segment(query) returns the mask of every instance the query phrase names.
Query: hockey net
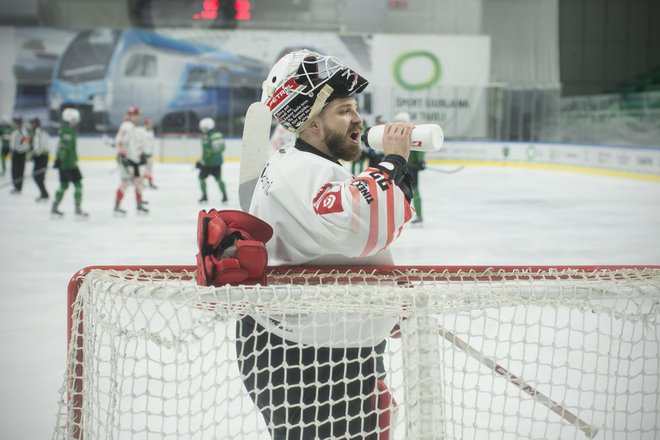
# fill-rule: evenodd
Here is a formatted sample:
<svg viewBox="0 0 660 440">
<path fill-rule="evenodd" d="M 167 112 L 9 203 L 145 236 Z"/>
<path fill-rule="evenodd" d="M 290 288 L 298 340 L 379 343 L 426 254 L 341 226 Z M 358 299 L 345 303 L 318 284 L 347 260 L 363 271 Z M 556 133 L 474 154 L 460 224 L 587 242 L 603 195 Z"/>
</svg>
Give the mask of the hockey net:
<svg viewBox="0 0 660 440">
<path fill-rule="evenodd" d="M 266 286 L 199 287 L 194 280 L 194 266 L 158 267 L 86 267 L 72 278 L 69 288 L 69 349 L 55 435 L 55 439 L 267 439 L 302 432 L 301 438 L 450 439 L 583 439 L 654 439 L 660 431 L 660 267 L 456 267 L 422 266 L 326 268 L 303 267 L 271 269 Z M 365 335 L 378 319 L 392 320 L 397 325 L 381 351 L 371 347 L 361 354 L 357 375 L 349 363 L 349 348 L 327 359 L 322 356 L 298 371 L 297 386 L 282 378 L 283 367 L 296 367 L 293 356 L 278 360 L 271 350 L 279 344 L 299 353 L 312 346 L 315 335 L 354 338 L 344 330 L 357 322 Z M 304 334 L 312 343 L 283 342 L 273 337 L 265 347 L 247 346 L 245 337 L 265 335 L 261 326 L 244 327 L 246 315 L 260 322 L 283 321 L 306 325 Z M 253 399 L 258 399 L 263 411 L 273 415 L 287 406 L 303 405 L 297 416 L 267 424 Z M 354 409 L 346 397 L 356 382 L 363 398 Z M 386 384 L 392 396 L 374 387 L 378 377 Z M 321 332 L 315 326 L 329 321 L 336 330 Z M 254 362 L 255 355 L 273 355 L 269 362 Z M 304 390 L 313 390 L 311 401 Z M 339 416 L 329 406 L 342 410 Z M 252 395 L 246 389 L 250 379 Z"/>
</svg>

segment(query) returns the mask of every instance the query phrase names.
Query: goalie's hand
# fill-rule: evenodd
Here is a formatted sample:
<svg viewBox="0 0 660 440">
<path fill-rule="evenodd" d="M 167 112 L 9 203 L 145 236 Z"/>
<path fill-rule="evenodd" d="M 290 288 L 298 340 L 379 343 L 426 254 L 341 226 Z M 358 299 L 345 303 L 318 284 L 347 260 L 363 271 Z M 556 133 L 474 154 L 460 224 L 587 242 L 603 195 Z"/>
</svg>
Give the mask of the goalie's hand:
<svg viewBox="0 0 660 440">
<path fill-rule="evenodd" d="M 197 284 L 206 286 L 210 285 L 217 286 L 228 284 L 266 284 L 266 270 L 268 259 L 265 243 L 272 237 L 272 228 L 266 223 L 256 217 L 241 211 L 231 210 L 219 211 L 212 209 L 207 212 L 203 210 L 199 211 L 197 237 L 199 252 L 197 256 Z"/>
</svg>

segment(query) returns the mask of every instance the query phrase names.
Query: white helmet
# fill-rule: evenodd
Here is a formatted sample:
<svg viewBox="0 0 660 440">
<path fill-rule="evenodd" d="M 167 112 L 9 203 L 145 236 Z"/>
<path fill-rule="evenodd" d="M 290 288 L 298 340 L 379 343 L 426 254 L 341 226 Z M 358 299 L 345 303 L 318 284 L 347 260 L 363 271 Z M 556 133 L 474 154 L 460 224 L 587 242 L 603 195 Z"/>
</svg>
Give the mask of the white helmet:
<svg viewBox="0 0 660 440">
<path fill-rule="evenodd" d="M 410 114 L 406 112 L 398 112 L 394 117 L 394 121 L 397 122 L 410 122 L 411 120 Z"/>
<path fill-rule="evenodd" d="M 199 130 L 205 133 L 215 128 L 215 123 L 213 119 L 208 117 L 204 118 L 199 121 Z"/>
<path fill-rule="evenodd" d="M 306 126 L 307 121 L 319 114 L 325 105 L 333 99 L 351 96 L 360 92 L 368 85 L 368 81 L 357 73 L 344 66 L 336 57 L 323 55 L 307 50 L 300 50 L 289 53 L 283 57 L 273 66 L 267 78 L 262 85 L 262 97 L 261 101 L 267 105 L 279 123 L 292 132 L 301 132 Z"/>
<path fill-rule="evenodd" d="M 72 125 L 73 125 L 77 124 L 80 120 L 80 113 L 77 109 L 73 108 L 67 108 L 63 110 L 62 115 L 61 117 L 63 121 L 67 122 Z"/>
</svg>

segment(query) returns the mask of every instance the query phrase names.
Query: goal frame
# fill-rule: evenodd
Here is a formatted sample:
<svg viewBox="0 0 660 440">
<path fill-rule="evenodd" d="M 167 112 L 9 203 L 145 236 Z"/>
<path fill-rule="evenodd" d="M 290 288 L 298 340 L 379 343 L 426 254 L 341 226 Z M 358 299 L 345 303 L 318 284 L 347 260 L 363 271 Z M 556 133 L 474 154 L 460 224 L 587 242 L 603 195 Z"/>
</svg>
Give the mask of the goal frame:
<svg viewBox="0 0 660 440">
<path fill-rule="evenodd" d="M 602 271 L 629 270 L 659 270 L 660 265 L 539 265 L 529 266 L 515 265 L 495 266 L 481 265 L 477 266 L 411 265 L 377 266 L 356 265 L 352 266 L 300 266 L 273 266 L 267 269 L 268 278 L 277 273 L 279 285 L 283 282 L 294 284 L 312 280 L 317 283 L 348 281 L 351 274 L 358 274 L 361 281 L 377 281 L 383 276 L 389 276 L 391 281 L 400 281 L 396 278 L 398 273 L 408 273 L 401 277 L 401 281 L 424 281 L 434 279 L 427 273 L 444 274 L 448 280 L 459 281 L 468 276 L 473 280 L 488 281 L 509 279 L 501 274 L 520 273 L 531 279 L 543 279 L 548 271 L 555 271 L 559 274 L 568 271 L 575 271 L 586 277 L 591 273 Z M 438 334 L 511 383 L 546 406 L 582 431 L 589 438 L 596 436 L 599 430 L 580 419 L 563 406 L 544 395 L 492 359 L 484 355 L 449 331 L 439 327 Z M 92 265 L 78 270 L 70 279 L 67 289 L 67 354 L 71 349 L 74 320 L 74 305 L 85 277 L 94 270 L 147 272 L 169 274 L 190 273 L 181 280 L 194 280 L 194 273 L 198 267 L 191 265 Z M 83 394 L 83 364 L 82 335 L 75 342 L 75 378 L 72 382 L 73 396 L 69 395 L 73 415 L 72 419 L 77 427 L 82 420 Z M 74 432 L 73 436 L 78 440 L 83 440 L 83 432 Z M 79 335 L 83 334 L 83 322 L 82 319 L 77 330 Z M 327 274 L 331 272 L 333 276 L 309 275 L 314 273 Z M 419 276 L 411 276 L 410 271 L 419 272 Z M 475 274 L 492 273 L 475 278 Z"/>
</svg>

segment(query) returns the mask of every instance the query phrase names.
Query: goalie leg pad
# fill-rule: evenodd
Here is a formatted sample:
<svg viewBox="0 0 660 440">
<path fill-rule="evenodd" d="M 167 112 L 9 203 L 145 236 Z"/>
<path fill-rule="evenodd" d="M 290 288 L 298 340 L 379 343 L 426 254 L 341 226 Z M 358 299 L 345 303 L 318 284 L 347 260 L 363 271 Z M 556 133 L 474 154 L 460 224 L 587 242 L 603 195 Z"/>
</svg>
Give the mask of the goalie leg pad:
<svg viewBox="0 0 660 440">
<path fill-rule="evenodd" d="M 392 431 L 395 426 L 396 428 L 396 411 L 391 411 L 398 406 L 382 377 L 376 380 L 376 388 L 372 397 L 372 409 L 377 411 L 378 440 L 388 440 L 394 437 Z"/>
</svg>

